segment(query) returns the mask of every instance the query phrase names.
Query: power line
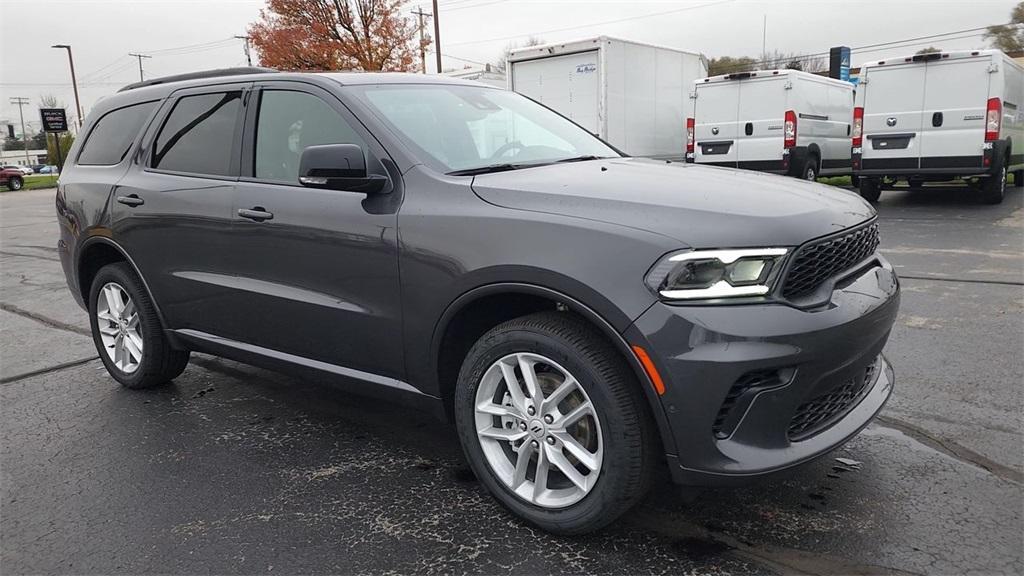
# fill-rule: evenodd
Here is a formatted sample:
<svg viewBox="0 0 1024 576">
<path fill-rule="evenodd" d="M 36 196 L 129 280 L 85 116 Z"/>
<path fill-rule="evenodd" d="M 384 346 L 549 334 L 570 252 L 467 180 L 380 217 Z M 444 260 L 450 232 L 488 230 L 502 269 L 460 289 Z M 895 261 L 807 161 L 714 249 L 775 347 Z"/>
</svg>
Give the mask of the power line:
<svg viewBox="0 0 1024 576">
<path fill-rule="evenodd" d="M 524 34 L 519 34 L 471 41 L 455 42 L 449 44 L 449 46 L 455 46 L 477 44 L 503 40 L 507 40 L 530 36 L 573 30 L 629 21 L 659 16 L 715 6 L 733 2 L 736 0 L 718 0 L 718 1 L 692 6 L 617 19 L 603 21 L 586 24 L 548 30 L 534 31 Z"/>
</svg>

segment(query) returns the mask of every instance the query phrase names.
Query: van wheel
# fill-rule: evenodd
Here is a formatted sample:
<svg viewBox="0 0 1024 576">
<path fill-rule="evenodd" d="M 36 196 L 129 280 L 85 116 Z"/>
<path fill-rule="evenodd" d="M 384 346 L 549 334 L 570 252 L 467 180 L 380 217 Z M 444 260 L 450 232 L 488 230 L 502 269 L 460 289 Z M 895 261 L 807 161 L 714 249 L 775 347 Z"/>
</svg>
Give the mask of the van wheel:
<svg viewBox="0 0 1024 576">
<path fill-rule="evenodd" d="M 1014 184 L 1016 187 L 1024 187 L 1024 170 L 1018 170 L 1013 172 Z"/>
<path fill-rule="evenodd" d="M 155 308 L 134 271 L 124 262 L 104 266 L 97 273 L 92 283 L 89 296 L 90 324 L 94 342 L 100 357 L 110 375 L 125 387 L 135 389 L 152 387 L 168 381 L 181 374 L 188 362 L 190 352 L 172 349 L 166 338 Z"/>
<path fill-rule="evenodd" d="M 859 186 L 859 194 L 866 200 L 873 203 L 879 200 L 881 192 L 881 184 L 878 179 L 862 177 L 861 176 Z"/>
<path fill-rule="evenodd" d="M 568 313 L 542 312 L 505 322 L 483 335 L 470 350 L 459 373 L 454 404 L 458 435 L 471 468 L 491 494 L 516 515 L 548 531 L 563 534 L 579 534 L 593 531 L 613 521 L 637 502 L 647 489 L 656 452 L 653 426 L 635 376 L 618 351 L 580 317 Z"/>
<path fill-rule="evenodd" d="M 802 179 L 813 182 L 817 180 L 818 174 L 818 167 L 817 158 L 814 156 L 809 156 L 805 162 L 802 170 L 800 176 Z"/>
<path fill-rule="evenodd" d="M 8 181 L 8 186 L 9 190 L 13 191 L 17 191 L 23 188 L 24 183 L 22 177 L 16 176 L 11 176 Z"/>
<path fill-rule="evenodd" d="M 1002 202 L 1005 196 L 1005 192 L 1007 180 L 1007 170 L 1005 161 L 999 161 L 992 174 L 984 179 L 982 186 L 982 200 L 987 204 L 998 204 Z"/>
</svg>

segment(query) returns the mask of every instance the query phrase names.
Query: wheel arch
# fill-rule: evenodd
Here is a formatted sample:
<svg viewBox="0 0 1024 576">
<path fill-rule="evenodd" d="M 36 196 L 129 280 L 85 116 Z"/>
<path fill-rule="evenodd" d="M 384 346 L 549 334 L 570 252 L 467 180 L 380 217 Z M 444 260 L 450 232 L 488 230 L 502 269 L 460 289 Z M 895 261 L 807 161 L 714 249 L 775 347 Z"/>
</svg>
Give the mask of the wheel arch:
<svg viewBox="0 0 1024 576">
<path fill-rule="evenodd" d="M 502 282 L 477 287 L 462 294 L 448 306 L 437 323 L 431 342 L 432 373 L 437 380 L 437 388 L 449 421 L 453 421 L 453 407 L 455 387 L 461 363 L 469 349 L 484 332 L 506 320 L 544 309 L 558 309 L 577 314 L 594 327 L 614 346 L 634 373 L 654 419 L 663 446 L 674 454 L 674 441 L 659 397 L 649 377 L 624 336 L 612 323 L 590 305 L 559 290 L 540 285 L 522 282 Z M 504 312 L 470 330 L 461 341 L 452 340 L 459 337 L 459 329 L 469 314 L 490 304 L 504 304 L 518 301 L 520 304 L 502 308 Z"/>
<path fill-rule="evenodd" d="M 78 288 L 87 309 L 90 305 L 89 296 L 92 280 L 99 269 L 106 265 L 117 262 L 126 262 L 139 279 L 156 312 L 162 326 L 167 327 L 167 323 L 158 303 L 153 294 L 147 281 L 134 261 L 125 249 L 114 240 L 105 236 L 94 236 L 85 240 L 78 249 L 75 271 Z"/>
</svg>

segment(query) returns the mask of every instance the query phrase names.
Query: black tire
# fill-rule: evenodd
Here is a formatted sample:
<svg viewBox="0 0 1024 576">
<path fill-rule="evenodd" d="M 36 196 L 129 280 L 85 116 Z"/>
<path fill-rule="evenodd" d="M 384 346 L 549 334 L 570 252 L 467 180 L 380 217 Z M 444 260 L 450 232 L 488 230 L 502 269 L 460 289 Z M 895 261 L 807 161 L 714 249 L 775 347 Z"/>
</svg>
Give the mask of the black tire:
<svg viewBox="0 0 1024 576">
<path fill-rule="evenodd" d="M 1024 187 L 1024 170 L 1018 170 L 1013 172 L 1014 184 L 1016 187 Z"/>
<path fill-rule="evenodd" d="M 133 389 L 149 388 L 168 382 L 182 373 L 189 361 L 189 352 L 173 349 L 165 336 L 156 310 L 136 274 L 126 262 L 105 265 L 95 275 L 89 293 L 89 306 L 90 326 L 97 351 L 109 374 L 123 386 Z M 138 313 L 140 334 L 143 342 L 142 357 L 136 369 L 129 373 L 121 370 L 109 356 L 101 337 L 97 312 L 101 289 L 109 282 L 117 283 L 131 299 Z"/>
<path fill-rule="evenodd" d="M 856 175 L 851 175 L 851 185 L 855 188 L 859 188 L 860 184 L 860 177 Z"/>
<path fill-rule="evenodd" d="M 11 176 L 8 181 L 7 185 L 10 191 L 17 191 L 23 188 L 24 184 L 23 178 L 19 176 Z"/>
<path fill-rule="evenodd" d="M 908 179 L 907 182 L 908 188 L 911 190 L 918 190 L 922 189 L 924 185 L 924 181 L 920 179 Z"/>
<path fill-rule="evenodd" d="M 819 174 L 819 163 L 817 157 L 809 154 L 803 165 L 800 172 L 797 176 L 804 180 L 815 182 Z"/>
<path fill-rule="evenodd" d="M 881 193 L 881 185 L 879 181 L 873 178 L 861 177 L 859 184 L 859 192 L 862 197 L 869 202 L 875 203 L 879 200 Z"/>
<path fill-rule="evenodd" d="M 1004 199 L 1008 176 L 1006 163 L 1005 159 L 1000 158 L 996 162 L 991 171 L 991 175 L 984 179 L 981 188 L 981 200 L 987 204 L 1000 204 Z"/>
<path fill-rule="evenodd" d="M 543 529 L 557 534 L 581 534 L 596 530 L 613 521 L 639 501 L 647 490 L 658 449 L 652 420 L 635 375 L 621 355 L 598 331 L 580 317 L 570 313 L 542 312 L 512 320 L 495 327 L 480 338 L 468 353 L 459 375 L 455 397 L 455 420 L 465 455 L 476 476 L 501 503 L 515 514 Z M 570 372 L 586 391 L 599 417 L 604 456 L 596 483 L 581 500 L 562 508 L 544 508 L 520 498 L 495 475 L 487 461 L 476 433 L 475 416 L 475 401 L 477 389 L 486 370 L 501 357 L 518 352 L 529 352 L 542 355 L 558 363 Z"/>
</svg>

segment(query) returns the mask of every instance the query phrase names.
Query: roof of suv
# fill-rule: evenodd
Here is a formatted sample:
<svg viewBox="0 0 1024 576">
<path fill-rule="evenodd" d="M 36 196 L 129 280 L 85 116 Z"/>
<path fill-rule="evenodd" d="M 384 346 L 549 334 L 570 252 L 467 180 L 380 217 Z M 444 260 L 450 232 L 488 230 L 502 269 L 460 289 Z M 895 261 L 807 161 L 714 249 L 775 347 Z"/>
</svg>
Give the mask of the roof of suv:
<svg viewBox="0 0 1024 576">
<path fill-rule="evenodd" d="M 99 101 L 88 116 L 101 115 L 115 108 L 162 99 L 175 90 L 228 83 L 253 82 L 263 80 L 308 80 L 312 78 L 331 81 L 340 85 L 405 84 L 434 84 L 475 86 L 493 89 L 498 89 L 483 83 L 446 76 L 427 74 L 383 72 L 283 72 L 261 67 L 238 67 L 211 70 L 161 77 L 126 85 L 115 94 Z"/>
<path fill-rule="evenodd" d="M 123 92 L 145 87 L 170 84 L 180 84 L 184 86 L 199 85 L 224 79 L 239 80 L 250 80 L 249 76 L 258 75 L 259 79 L 266 79 L 266 74 L 273 74 L 284 79 L 312 75 L 330 78 L 343 85 L 392 84 L 460 84 L 476 85 L 479 83 L 446 76 L 388 72 L 280 72 L 274 69 L 258 67 L 238 67 L 211 70 L 161 77 L 126 85 L 118 91 Z"/>
</svg>

